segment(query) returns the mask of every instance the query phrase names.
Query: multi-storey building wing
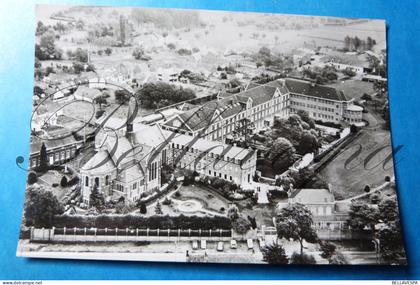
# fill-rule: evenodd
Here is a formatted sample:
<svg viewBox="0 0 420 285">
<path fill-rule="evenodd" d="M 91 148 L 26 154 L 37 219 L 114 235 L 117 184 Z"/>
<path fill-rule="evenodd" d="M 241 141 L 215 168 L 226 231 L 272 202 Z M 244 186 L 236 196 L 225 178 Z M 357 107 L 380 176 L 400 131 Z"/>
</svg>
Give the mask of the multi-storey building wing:
<svg viewBox="0 0 420 285">
<path fill-rule="evenodd" d="M 251 184 L 256 170 L 256 152 L 251 149 L 247 149 L 220 143 L 220 142 L 203 139 L 198 139 L 187 135 L 177 134 L 170 139 L 168 153 L 168 163 L 172 164 L 176 167 L 191 170 L 203 175 L 220 178 L 234 183 L 243 187 Z"/>
<path fill-rule="evenodd" d="M 261 85 L 253 83 L 248 85 L 245 91 L 205 103 L 204 105 L 193 108 L 168 120 L 161 125 L 163 129 L 193 136 L 200 134 L 210 140 L 224 141 L 228 135 L 232 134 L 240 120 L 247 119 L 257 128 L 270 126 L 276 118 L 284 118 L 301 110 L 307 111 L 313 119 L 326 122 L 358 124 L 362 122 L 362 107 L 354 105 L 352 100 L 347 99 L 344 93 L 332 87 L 320 85 L 304 80 L 287 78 L 277 80 Z"/>
</svg>

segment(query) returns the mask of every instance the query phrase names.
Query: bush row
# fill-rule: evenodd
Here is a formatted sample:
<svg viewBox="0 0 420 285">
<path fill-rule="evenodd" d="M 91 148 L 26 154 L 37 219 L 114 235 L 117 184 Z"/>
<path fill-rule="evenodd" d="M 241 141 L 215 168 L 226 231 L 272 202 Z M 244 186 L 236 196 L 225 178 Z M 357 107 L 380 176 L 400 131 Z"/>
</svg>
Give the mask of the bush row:
<svg viewBox="0 0 420 285">
<path fill-rule="evenodd" d="M 231 221 L 226 217 L 209 217 L 187 216 L 182 215 L 178 216 L 155 216 L 147 217 L 136 215 L 108 215 L 90 216 L 68 215 L 58 215 L 53 218 L 52 226 L 61 228 L 66 227 L 93 228 L 127 228 L 178 229 L 201 229 L 205 230 L 214 229 L 231 229 Z"/>
</svg>

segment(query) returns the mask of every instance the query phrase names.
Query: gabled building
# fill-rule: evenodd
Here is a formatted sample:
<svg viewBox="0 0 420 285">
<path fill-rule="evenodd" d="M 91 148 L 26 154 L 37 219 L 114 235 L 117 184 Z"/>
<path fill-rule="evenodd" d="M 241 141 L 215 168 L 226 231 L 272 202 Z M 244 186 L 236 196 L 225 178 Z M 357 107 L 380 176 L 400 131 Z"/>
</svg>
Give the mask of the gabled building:
<svg viewBox="0 0 420 285">
<path fill-rule="evenodd" d="M 119 124 L 115 131 L 112 128 L 112 124 L 107 128 L 102 130 L 95 138 L 95 142 L 96 154 L 80 168 L 82 196 L 84 204 L 90 205 L 90 194 L 95 187 L 106 196 L 117 198 L 123 197 L 126 202 L 133 202 L 139 199 L 143 193 L 147 194 L 157 190 L 161 187 L 161 167 L 165 160 L 165 150 L 158 150 L 159 145 L 166 140 L 157 127 L 150 127 L 146 130 L 141 129 L 141 126 L 134 129 L 132 122 L 126 122 L 123 129 Z M 132 113 L 132 105 L 130 102 L 127 119 L 131 117 Z"/>
<path fill-rule="evenodd" d="M 211 140 L 223 141 L 234 132 L 241 120 L 249 120 L 255 128 L 259 129 L 270 126 L 276 118 L 285 118 L 301 110 L 307 111 L 313 119 L 326 122 L 358 124 L 362 123 L 362 107 L 354 105 L 352 100 L 347 99 L 343 92 L 331 87 L 316 84 L 312 82 L 298 79 L 287 78 L 277 80 L 261 85 L 253 83 L 248 85 L 245 91 L 229 96 L 218 96 L 218 99 L 188 110 L 168 120 L 161 125 L 163 129 L 193 136 L 200 134 L 205 138 Z"/>
<path fill-rule="evenodd" d="M 96 89 L 81 85 L 82 86 L 79 86 L 73 95 L 75 100 L 81 100 L 89 102 L 94 102 L 94 100 L 102 95 L 101 91 L 100 91 L 97 89 Z"/>
</svg>

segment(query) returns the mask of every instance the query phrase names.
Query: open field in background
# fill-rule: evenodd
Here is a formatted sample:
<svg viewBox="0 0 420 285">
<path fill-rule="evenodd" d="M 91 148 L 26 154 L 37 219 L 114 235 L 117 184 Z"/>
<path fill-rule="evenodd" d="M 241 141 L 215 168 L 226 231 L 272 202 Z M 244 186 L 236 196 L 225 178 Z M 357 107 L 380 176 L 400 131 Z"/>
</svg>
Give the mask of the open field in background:
<svg viewBox="0 0 420 285">
<path fill-rule="evenodd" d="M 338 90 L 342 90 L 348 99 L 356 99 L 354 100 L 360 99 L 361 96 L 365 93 L 370 95 L 371 94 L 375 92 L 374 87 L 373 89 L 374 84 L 370 82 L 367 82 L 359 80 L 347 80 L 345 81 L 337 82 L 330 85 L 331 86 L 337 88 Z"/>
</svg>

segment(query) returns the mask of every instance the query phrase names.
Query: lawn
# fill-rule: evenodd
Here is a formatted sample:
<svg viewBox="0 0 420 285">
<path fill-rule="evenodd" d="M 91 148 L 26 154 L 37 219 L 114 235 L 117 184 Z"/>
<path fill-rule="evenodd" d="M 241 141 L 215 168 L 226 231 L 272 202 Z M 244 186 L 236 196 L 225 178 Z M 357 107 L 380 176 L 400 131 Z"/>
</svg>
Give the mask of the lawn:
<svg viewBox="0 0 420 285">
<path fill-rule="evenodd" d="M 206 209 L 217 212 L 221 213 L 225 213 L 229 206 L 230 201 L 222 197 L 218 194 L 210 191 L 200 186 L 194 185 L 190 185 L 188 186 L 182 186 L 178 192 L 182 195 L 178 197 L 174 195 L 173 198 L 185 201 L 185 200 L 194 199 L 199 200 L 203 204 Z M 225 209 L 225 211 L 221 211 L 221 207 Z"/>
<path fill-rule="evenodd" d="M 337 200 L 349 198 L 359 194 L 364 193 L 364 188 L 367 184 L 372 188 L 376 187 L 384 183 L 385 176 L 394 176 L 392 161 L 386 164 L 385 169 L 383 167 L 383 162 L 390 152 L 390 146 L 381 150 L 382 147 L 390 144 L 390 134 L 386 131 L 362 131 L 364 132 L 348 146 L 324 168 L 318 173 L 330 184 Z M 360 154 L 351 160 L 353 154 L 360 149 Z M 371 157 L 369 155 L 375 152 L 378 152 Z M 347 168 L 344 164 L 348 161 Z"/>
<path fill-rule="evenodd" d="M 49 171 L 43 174 L 39 177 L 38 176 L 38 180 L 37 184 L 44 185 L 46 189 L 50 191 L 56 196 L 58 200 L 61 200 L 71 188 L 72 187 L 62 187 L 60 186 L 60 182 L 63 176 L 64 175 L 60 172 L 55 170 L 49 170 Z M 54 187 L 52 186 L 55 182 L 58 186 Z M 69 181 L 70 177 L 67 175 L 65 175 Z"/>
</svg>

